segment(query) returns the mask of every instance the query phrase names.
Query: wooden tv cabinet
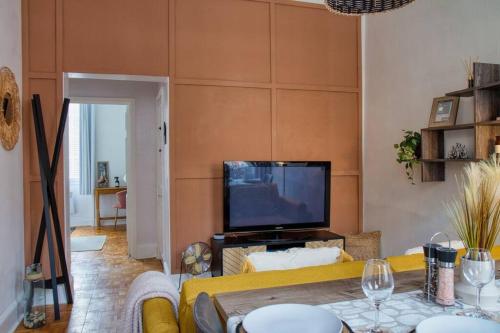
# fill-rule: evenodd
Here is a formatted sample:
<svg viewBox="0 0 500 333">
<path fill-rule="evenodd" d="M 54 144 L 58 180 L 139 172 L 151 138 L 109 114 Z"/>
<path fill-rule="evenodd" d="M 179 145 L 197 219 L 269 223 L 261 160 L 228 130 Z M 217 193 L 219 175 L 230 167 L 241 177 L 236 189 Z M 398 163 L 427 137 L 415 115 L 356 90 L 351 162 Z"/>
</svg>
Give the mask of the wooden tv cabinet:
<svg viewBox="0 0 500 333">
<path fill-rule="evenodd" d="M 289 248 L 296 247 L 316 248 L 323 247 L 336 247 L 345 248 L 345 237 L 325 230 L 309 230 L 307 231 L 290 231 L 268 232 L 238 234 L 228 235 L 222 240 L 211 239 L 211 245 L 213 254 L 212 265 L 212 276 L 232 275 L 240 273 L 245 256 L 251 253 L 280 250 L 285 250 Z"/>
</svg>

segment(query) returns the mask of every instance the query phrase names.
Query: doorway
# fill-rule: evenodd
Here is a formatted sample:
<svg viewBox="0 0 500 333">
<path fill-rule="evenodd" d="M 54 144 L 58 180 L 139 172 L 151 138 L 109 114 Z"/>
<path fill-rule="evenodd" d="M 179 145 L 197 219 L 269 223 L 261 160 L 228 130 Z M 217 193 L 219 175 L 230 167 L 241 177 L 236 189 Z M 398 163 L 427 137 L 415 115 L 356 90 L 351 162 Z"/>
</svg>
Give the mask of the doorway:
<svg viewBox="0 0 500 333">
<path fill-rule="evenodd" d="M 80 190 L 74 184 L 77 176 L 68 160 L 70 144 L 68 134 L 72 129 L 66 130 L 65 155 L 65 222 L 67 227 L 78 227 L 77 223 L 92 223 L 91 228 L 99 228 L 96 218 L 100 216 L 101 228 L 114 228 L 116 208 L 112 208 L 117 201 L 115 193 L 101 195 L 100 200 L 96 200 L 95 191 L 101 190 L 97 184 L 101 180 L 113 190 L 116 176 L 120 186 L 126 187 L 126 210 L 118 209 L 117 229 L 126 232 L 126 254 L 134 259 L 156 258 L 161 261 L 166 271 L 170 270 L 169 186 L 168 179 L 169 172 L 168 157 L 168 78 L 119 75 L 107 75 L 66 73 L 64 83 L 64 95 L 71 99 L 71 104 L 92 105 L 96 111 L 111 109 L 125 113 L 125 140 L 119 139 L 119 135 L 115 136 L 115 141 L 125 143 L 120 147 L 125 147 L 125 167 L 116 169 L 111 156 L 95 157 L 95 162 L 107 162 L 108 172 L 104 172 L 104 178 L 101 171 L 106 169 L 106 163 L 101 168 L 96 164 L 94 170 L 94 196 L 90 194 L 83 203 L 76 193 Z M 107 131 L 116 132 L 118 126 L 123 129 L 123 121 L 107 119 Z M 97 215 L 96 203 L 99 204 L 99 215 Z M 107 151 L 114 150 L 108 144 Z M 78 210 L 78 205 L 84 209 Z M 95 153 L 99 152 L 96 146 Z"/>
<path fill-rule="evenodd" d="M 119 246 L 127 249 L 126 237 L 127 207 L 127 176 L 126 153 L 131 148 L 127 146 L 127 131 L 126 120 L 131 109 L 132 101 L 121 100 L 73 98 L 69 107 L 67 133 L 68 138 L 69 198 L 69 224 L 71 228 L 71 252 L 101 251 L 105 243 L 115 248 Z"/>
</svg>

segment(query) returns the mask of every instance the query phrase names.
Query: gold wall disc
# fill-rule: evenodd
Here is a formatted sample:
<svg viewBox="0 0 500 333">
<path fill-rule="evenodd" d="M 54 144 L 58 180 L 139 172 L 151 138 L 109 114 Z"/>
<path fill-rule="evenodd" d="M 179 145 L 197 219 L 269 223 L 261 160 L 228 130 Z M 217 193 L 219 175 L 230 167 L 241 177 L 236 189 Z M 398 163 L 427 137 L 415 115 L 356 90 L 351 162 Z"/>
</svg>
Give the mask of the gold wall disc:
<svg viewBox="0 0 500 333">
<path fill-rule="evenodd" d="M 12 150 L 18 141 L 21 124 L 20 102 L 18 86 L 15 80 L 15 76 L 9 68 L 5 67 L 1 67 L 0 70 L 0 141 L 6 150 Z"/>
</svg>

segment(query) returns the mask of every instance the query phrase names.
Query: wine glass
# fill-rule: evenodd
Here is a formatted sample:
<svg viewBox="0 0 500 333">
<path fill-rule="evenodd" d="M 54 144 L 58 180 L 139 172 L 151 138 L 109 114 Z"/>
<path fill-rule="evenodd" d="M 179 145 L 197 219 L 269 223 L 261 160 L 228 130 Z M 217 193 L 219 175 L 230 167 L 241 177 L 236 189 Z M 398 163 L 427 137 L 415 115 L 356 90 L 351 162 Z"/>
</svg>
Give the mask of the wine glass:
<svg viewBox="0 0 500 333">
<path fill-rule="evenodd" d="M 373 327 L 366 332 L 379 333 L 384 331 L 380 328 L 379 317 L 380 307 L 381 303 L 389 299 L 394 289 L 394 282 L 392 273 L 389 264 L 385 260 L 377 259 L 371 259 L 366 262 L 364 269 L 362 280 L 362 287 L 363 291 L 367 297 L 374 305 L 376 310 L 375 315 L 375 322 Z"/>
<path fill-rule="evenodd" d="M 474 309 L 467 310 L 460 313 L 463 315 L 477 318 L 490 319 L 493 317 L 486 312 L 483 311 L 480 306 L 480 296 L 482 288 L 493 280 L 495 275 L 495 263 L 490 252 L 485 249 L 472 248 L 468 250 L 466 254 L 462 259 L 461 263 L 463 275 L 470 284 L 476 288 L 476 304 Z"/>
</svg>

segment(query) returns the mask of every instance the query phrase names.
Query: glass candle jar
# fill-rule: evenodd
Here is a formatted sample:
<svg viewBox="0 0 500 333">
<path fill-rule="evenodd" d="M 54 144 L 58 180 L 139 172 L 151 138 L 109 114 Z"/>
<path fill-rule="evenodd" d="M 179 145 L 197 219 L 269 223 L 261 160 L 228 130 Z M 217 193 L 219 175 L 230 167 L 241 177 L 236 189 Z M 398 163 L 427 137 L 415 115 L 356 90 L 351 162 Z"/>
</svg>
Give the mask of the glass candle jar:
<svg viewBox="0 0 500 333">
<path fill-rule="evenodd" d="M 46 323 L 46 294 L 44 277 L 41 264 L 37 263 L 26 267 L 25 271 L 24 288 L 24 314 L 23 323 L 26 328 L 33 329 L 43 327 Z"/>
</svg>

